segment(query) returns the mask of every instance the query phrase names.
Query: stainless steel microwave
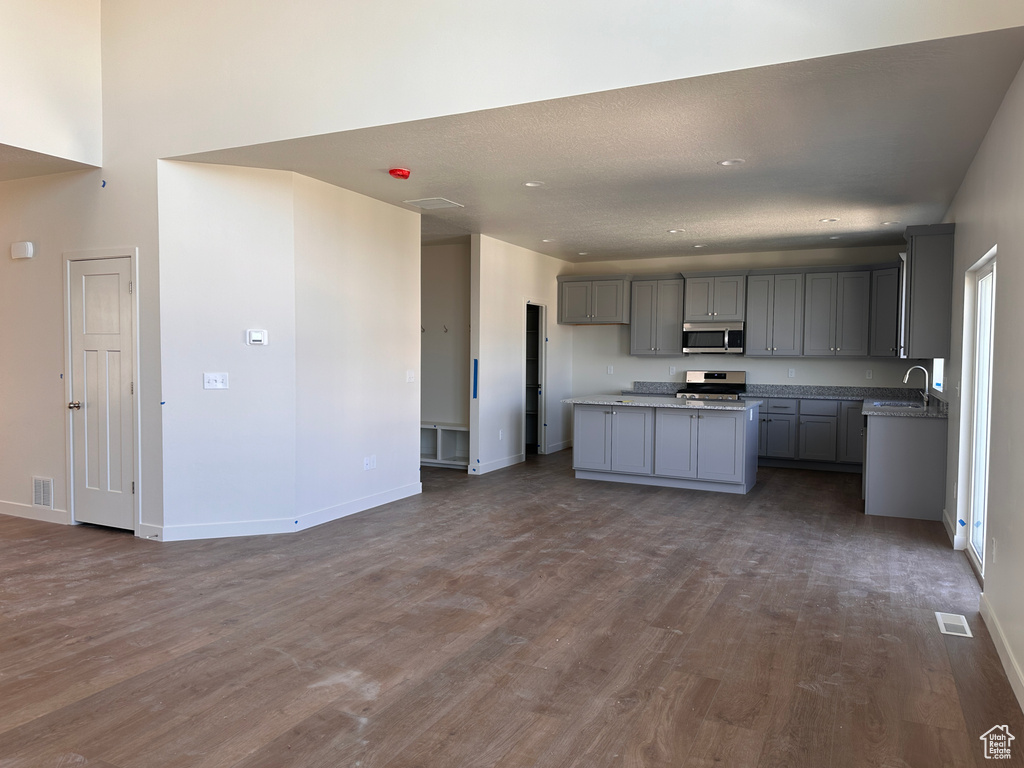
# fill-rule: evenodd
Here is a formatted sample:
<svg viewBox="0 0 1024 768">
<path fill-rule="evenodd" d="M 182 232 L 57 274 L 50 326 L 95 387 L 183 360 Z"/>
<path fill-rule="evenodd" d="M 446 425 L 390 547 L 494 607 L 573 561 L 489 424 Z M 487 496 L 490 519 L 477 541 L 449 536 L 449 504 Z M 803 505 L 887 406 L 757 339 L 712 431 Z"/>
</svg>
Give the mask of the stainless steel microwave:
<svg viewBox="0 0 1024 768">
<path fill-rule="evenodd" d="M 701 323 L 683 323 L 683 352 L 689 354 L 702 353 L 725 354 L 744 354 L 744 330 L 742 322 L 724 323 Z"/>
</svg>

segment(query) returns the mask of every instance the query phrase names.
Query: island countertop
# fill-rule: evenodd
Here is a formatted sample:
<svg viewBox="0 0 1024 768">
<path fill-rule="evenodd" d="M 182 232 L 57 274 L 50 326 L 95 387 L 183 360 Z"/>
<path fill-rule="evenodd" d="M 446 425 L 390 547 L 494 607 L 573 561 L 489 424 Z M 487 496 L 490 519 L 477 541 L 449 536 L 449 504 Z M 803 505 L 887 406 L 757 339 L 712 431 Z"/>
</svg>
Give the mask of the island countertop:
<svg viewBox="0 0 1024 768">
<path fill-rule="evenodd" d="M 697 401 L 678 398 L 653 395 L 644 395 L 598 394 L 564 399 L 560 402 L 577 405 L 616 406 L 669 408 L 678 409 L 683 408 L 707 410 L 740 411 L 750 410 L 760 405 L 762 401 L 749 398 L 741 401 Z"/>
</svg>

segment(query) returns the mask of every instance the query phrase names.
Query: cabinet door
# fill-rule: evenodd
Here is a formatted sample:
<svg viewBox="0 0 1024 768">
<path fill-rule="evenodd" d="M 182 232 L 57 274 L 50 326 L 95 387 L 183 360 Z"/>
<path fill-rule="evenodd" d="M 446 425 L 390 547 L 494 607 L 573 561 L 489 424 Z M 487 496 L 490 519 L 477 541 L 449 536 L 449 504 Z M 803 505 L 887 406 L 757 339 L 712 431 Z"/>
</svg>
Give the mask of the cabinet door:
<svg viewBox="0 0 1024 768">
<path fill-rule="evenodd" d="M 797 455 L 797 414 L 783 414 L 769 413 L 765 426 L 765 456 L 770 458 L 795 459 Z"/>
<path fill-rule="evenodd" d="M 810 273 L 806 277 L 803 350 L 803 354 L 809 356 L 835 356 L 836 305 L 836 273 Z"/>
<path fill-rule="evenodd" d="M 573 468 L 610 471 L 612 464 L 611 458 L 612 418 L 611 408 L 605 406 L 574 405 Z"/>
<path fill-rule="evenodd" d="M 747 283 L 747 303 L 744 342 L 744 356 L 771 356 L 773 343 L 772 336 L 773 313 L 775 286 L 775 276 L 767 275 L 749 276 Z"/>
<path fill-rule="evenodd" d="M 720 321 L 740 321 L 744 320 L 745 303 L 744 299 L 745 293 L 745 278 L 741 276 L 724 276 L 714 278 L 714 295 L 712 313 L 714 319 Z"/>
<path fill-rule="evenodd" d="M 767 457 L 767 428 L 768 417 L 762 414 L 759 418 L 758 441 L 758 458 Z"/>
<path fill-rule="evenodd" d="M 634 407 L 620 407 L 612 409 L 612 429 L 611 470 L 635 474 L 651 474 L 653 470 L 653 445 L 654 421 L 652 408 Z"/>
<path fill-rule="evenodd" d="M 684 281 L 680 279 L 657 280 L 657 303 L 656 321 L 657 325 L 655 343 L 656 353 L 660 355 L 682 355 L 682 333 L 684 289 Z"/>
<path fill-rule="evenodd" d="M 869 347 L 869 315 L 870 271 L 837 273 L 837 289 L 835 355 L 840 356 L 852 356 L 867 357 Z"/>
<path fill-rule="evenodd" d="M 714 286 L 714 278 L 710 277 L 687 278 L 685 288 L 685 308 L 684 317 L 686 322 L 695 322 L 708 321 L 713 318 Z"/>
<path fill-rule="evenodd" d="M 862 401 L 845 401 L 841 404 L 837 456 L 838 462 L 855 463 L 863 463 L 863 443 L 864 417 L 862 413 Z"/>
<path fill-rule="evenodd" d="M 698 413 L 693 410 L 670 408 L 657 408 L 656 413 L 655 440 L 655 464 L 654 475 L 691 479 L 697 477 L 697 457 Z"/>
<path fill-rule="evenodd" d="M 904 358 L 949 358 L 952 292 L 953 236 L 949 234 L 922 234 L 909 237 L 906 266 L 908 287 L 908 305 L 904 310 L 906 318 L 905 349 Z"/>
<path fill-rule="evenodd" d="M 607 281 L 594 281 L 592 285 L 591 314 L 591 323 L 623 323 L 628 322 L 628 313 L 623 313 L 626 305 L 625 288 L 625 280 L 609 280 Z"/>
<path fill-rule="evenodd" d="M 798 459 L 809 460 L 835 462 L 837 445 L 837 418 L 833 416 L 807 416 L 801 415 L 799 418 L 800 428 L 799 432 Z"/>
<path fill-rule="evenodd" d="M 774 287 L 771 337 L 772 355 L 790 356 L 801 355 L 803 348 L 804 274 L 785 274 L 774 276 Z"/>
<path fill-rule="evenodd" d="M 899 271 L 896 267 L 872 272 L 871 319 L 869 354 L 875 357 L 894 357 L 898 355 Z"/>
<path fill-rule="evenodd" d="M 651 356 L 656 353 L 658 320 L 658 281 L 632 281 L 631 292 L 630 354 L 640 356 Z"/>
<path fill-rule="evenodd" d="M 698 435 L 697 444 L 698 460 L 697 475 L 698 479 L 726 482 L 742 482 L 744 466 L 744 426 L 745 412 L 736 413 L 708 411 L 698 414 Z"/>
<path fill-rule="evenodd" d="M 592 283 L 588 282 L 562 282 L 562 289 L 560 299 L 560 323 L 573 323 L 577 324 L 590 322 L 590 304 Z"/>
</svg>

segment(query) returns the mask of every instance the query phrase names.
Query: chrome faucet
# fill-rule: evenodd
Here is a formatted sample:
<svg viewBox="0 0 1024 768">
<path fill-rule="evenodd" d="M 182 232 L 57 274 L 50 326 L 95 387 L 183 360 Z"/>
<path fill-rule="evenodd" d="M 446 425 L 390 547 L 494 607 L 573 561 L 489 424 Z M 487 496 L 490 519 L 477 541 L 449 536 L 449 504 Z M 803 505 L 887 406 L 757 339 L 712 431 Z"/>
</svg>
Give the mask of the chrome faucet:
<svg viewBox="0 0 1024 768">
<path fill-rule="evenodd" d="M 924 404 L 927 408 L 929 402 L 930 382 L 930 376 L 928 370 L 922 366 L 917 365 L 909 368 L 903 379 L 904 384 L 908 383 L 909 376 L 912 371 L 919 368 L 924 374 L 925 378 L 925 389 L 921 392 Z"/>
</svg>

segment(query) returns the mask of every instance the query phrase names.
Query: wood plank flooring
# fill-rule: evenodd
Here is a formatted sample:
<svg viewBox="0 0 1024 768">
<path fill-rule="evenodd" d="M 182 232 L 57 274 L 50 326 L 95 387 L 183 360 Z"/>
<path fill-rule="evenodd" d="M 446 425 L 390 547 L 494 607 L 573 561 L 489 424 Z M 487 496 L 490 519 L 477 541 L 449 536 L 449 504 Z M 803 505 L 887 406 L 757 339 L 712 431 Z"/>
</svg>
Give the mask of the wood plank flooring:
<svg viewBox="0 0 1024 768">
<path fill-rule="evenodd" d="M 160 544 L 99 528 L 56 526 L 0 516 L 0 768 L 486 768 L 622 767 L 627 768 L 812 768 L 986 766 L 979 735 L 998 723 L 1019 737 L 1011 765 L 1024 765 L 1024 721 L 977 610 L 979 589 L 963 553 L 952 552 L 941 524 L 863 516 L 857 475 L 762 468 L 754 491 L 740 496 L 574 480 L 567 451 L 479 478 L 440 468 L 423 470 L 424 494 L 294 535 Z M 941 636 L 933 619 L 933 610 L 966 614 L 975 639 Z"/>
</svg>

